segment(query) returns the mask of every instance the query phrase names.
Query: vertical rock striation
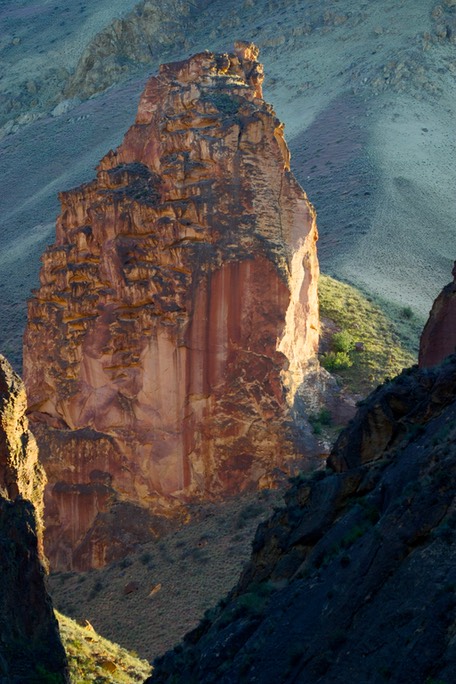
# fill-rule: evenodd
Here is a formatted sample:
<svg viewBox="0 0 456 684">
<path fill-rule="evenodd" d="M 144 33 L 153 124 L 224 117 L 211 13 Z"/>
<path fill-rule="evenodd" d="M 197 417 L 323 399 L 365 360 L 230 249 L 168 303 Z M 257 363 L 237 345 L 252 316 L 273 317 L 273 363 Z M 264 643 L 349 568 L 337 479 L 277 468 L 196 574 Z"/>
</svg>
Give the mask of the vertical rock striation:
<svg viewBox="0 0 456 684">
<path fill-rule="evenodd" d="M 419 359 L 419 363 L 420 367 L 427 367 L 435 365 L 439 363 L 446 357 L 456 351 L 456 263 L 455 261 L 452 273 L 453 277 L 453 281 L 444 287 L 442 291 L 436 299 L 431 309 L 429 317 L 422 334 L 420 342 Z"/>
<path fill-rule="evenodd" d="M 101 159 L 95 181 L 60 195 L 62 210 L 58 219 L 56 243 L 44 253 L 40 287 L 30 301 L 24 353 L 24 373 L 30 401 L 30 416 L 42 451 L 50 484 L 47 494 L 48 553 L 56 567 L 98 567 L 133 543 L 139 534 L 157 534 L 158 515 L 194 497 L 228 494 L 267 482 L 275 468 L 287 470 L 290 463 L 309 455 L 311 450 L 295 443 L 291 413 L 294 396 L 315 359 L 318 341 L 316 226 L 314 209 L 289 170 L 289 155 L 281 124 L 262 96 L 263 72 L 255 45 L 237 42 L 233 54 L 200 53 L 183 62 L 164 65 L 145 87 L 136 119 L 119 148 Z M 116 509 L 116 551 L 110 544 L 113 505 Z M 129 506 L 142 516 L 138 526 Z"/>
<path fill-rule="evenodd" d="M 0 356 L 0 681 L 21 684 L 25 682 L 50 681 L 63 683 L 68 681 L 66 658 L 60 638 L 50 599 L 45 590 L 43 560 L 40 552 L 42 531 L 41 516 L 43 491 L 45 479 L 43 470 L 38 461 L 38 452 L 35 440 L 28 429 L 28 422 L 25 416 L 26 400 L 24 385 L 4 357 Z"/>
</svg>

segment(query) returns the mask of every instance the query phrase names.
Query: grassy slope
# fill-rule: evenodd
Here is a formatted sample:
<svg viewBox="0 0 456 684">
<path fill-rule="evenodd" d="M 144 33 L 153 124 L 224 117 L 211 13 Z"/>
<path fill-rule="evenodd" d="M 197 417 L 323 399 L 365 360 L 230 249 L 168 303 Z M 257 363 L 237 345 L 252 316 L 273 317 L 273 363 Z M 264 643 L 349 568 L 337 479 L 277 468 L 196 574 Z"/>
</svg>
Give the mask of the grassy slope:
<svg viewBox="0 0 456 684">
<path fill-rule="evenodd" d="M 97 682 L 97 684 L 132 684 L 136 682 L 142 682 L 152 672 L 148 661 L 140 660 L 134 652 L 130 652 L 100 636 L 93 629 L 91 625 L 81 626 L 71 619 L 59 613 L 55 613 L 60 627 L 60 632 L 69 661 L 71 681 L 75 684 L 83 684 L 91 682 Z"/>
<path fill-rule="evenodd" d="M 319 285 L 320 309 L 323 327 L 323 350 L 325 345 L 330 349 L 332 332 L 336 330 L 346 330 L 350 332 L 355 342 L 363 344 L 363 351 L 350 351 L 350 358 L 353 364 L 350 368 L 338 370 L 336 374 L 341 384 L 353 393 L 364 395 L 387 378 L 396 376 L 403 368 L 416 364 L 416 345 L 419 339 L 417 328 L 421 325 L 408 309 L 396 313 L 395 319 L 388 315 L 377 305 L 355 288 L 325 275 L 321 275 Z"/>
</svg>

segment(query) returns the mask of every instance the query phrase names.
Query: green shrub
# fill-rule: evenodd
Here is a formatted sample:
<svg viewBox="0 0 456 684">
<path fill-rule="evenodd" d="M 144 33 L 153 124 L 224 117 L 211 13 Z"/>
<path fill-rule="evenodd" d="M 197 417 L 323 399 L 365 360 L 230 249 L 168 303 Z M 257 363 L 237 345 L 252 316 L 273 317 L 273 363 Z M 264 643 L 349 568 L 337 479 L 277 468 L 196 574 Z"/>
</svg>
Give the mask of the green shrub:
<svg viewBox="0 0 456 684">
<path fill-rule="evenodd" d="M 149 552 L 143 552 L 140 557 L 140 561 L 143 565 L 147 565 L 152 559 L 152 554 Z"/>
<path fill-rule="evenodd" d="M 411 308 L 412 307 L 406 306 L 408 307 L 404 307 L 401 311 L 401 316 L 406 319 L 409 320 L 413 317 L 413 312 Z"/>
<path fill-rule="evenodd" d="M 229 116 L 234 116 L 237 112 L 239 108 L 239 102 L 231 96 L 225 93 L 213 92 L 206 96 L 206 99 L 223 114 Z"/>
<path fill-rule="evenodd" d="M 326 370 L 331 371 L 342 370 L 350 368 L 353 364 L 352 360 L 347 352 L 338 352 L 330 351 L 323 354 L 320 360 L 322 365 Z"/>
<path fill-rule="evenodd" d="M 309 416 L 309 422 L 313 429 L 314 433 L 318 435 L 322 433 L 322 427 L 328 427 L 332 424 L 332 420 L 330 411 L 326 408 L 322 408 L 318 414 L 313 414 Z"/>
<path fill-rule="evenodd" d="M 353 350 L 355 345 L 355 342 L 351 334 L 346 330 L 342 330 L 342 331 L 335 333 L 332 338 L 332 347 L 335 352 L 343 352 L 347 353 Z"/>
</svg>

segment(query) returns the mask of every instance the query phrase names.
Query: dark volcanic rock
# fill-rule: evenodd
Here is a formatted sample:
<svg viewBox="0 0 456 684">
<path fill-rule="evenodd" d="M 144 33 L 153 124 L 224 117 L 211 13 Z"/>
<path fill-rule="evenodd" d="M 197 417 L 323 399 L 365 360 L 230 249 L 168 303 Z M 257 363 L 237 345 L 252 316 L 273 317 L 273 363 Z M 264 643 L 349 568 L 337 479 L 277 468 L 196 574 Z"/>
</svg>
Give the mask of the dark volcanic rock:
<svg viewBox="0 0 456 684">
<path fill-rule="evenodd" d="M 253 545 L 253 556 L 237 587 L 175 650 L 157 661 L 153 684 L 165 682 L 234 684 L 238 682 L 370 683 L 393 682 L 397 684 L 456 681 L 456 645 L 454 639 L 456 620 L 456 567 L 454 550 L 456 519 L 456 354 L 439 367 L 430 371 L 413 368 L 370 396 L 336 446 L 329 462 L 343 472 L 327 471 L 296 480 L 286 497 L 286 506 L 258 529 Z M 364 447 L 369 430 L 373 433 L 368 452 Z M 376 422 L 371 418 L 379 413 L 382 419 Z"/>
<path fill-rule="evenodd" d="M 439 363 L 447 356 L 456 351 L 456 261 L 452 271 L 453 278 L 453 282 L 447 285 L 436 299 L 433 305 L 427 322 L 422 334 L 420 342 L 419 359 L 419 365 L 422 367 L 428 367 Z"/>
<path fill-rule="evenodd" d="M 53 613 L 52 603 L 46 591 L 44 581 L 44 570 L 39 557 L 34 509 L 30 502 L 20 499 L 12 502 L 0 497 L 0 682 L 20 684 L 46 682 L 62 683 L 68 682 L 66 658 L 60 639 L 58 625 Z"/>
<path fill-rule="evenodd" d="M 328 460 L 328 465 L 338 472 L 347 470 L 375 460 L 383 458 L 384 452 L 400 444 L 407 434 L 420 429 L 420 425 L 440 407 L 443 407 L 454 400 L 454 388 L 456 384 L 456 369 L 449 364 L 421 373 L 405 371 L 392 382 L 377 388 L 366 401 L 362 402 L 355 420 L 340 435 Z"/>
<path fill-rule="evenodd" d="M 37 459 L 37 447 L 32 435 L 28 430 L 28 422 L 25 416 L 26 400 L 24 387 L 20 379 L 13 371 L 5 358 L 0 356 L 0 682 L 19 684 L 46 682 L 64 683 L 68 681 L 66 657 L 60 640 L 58 626 L 44 582 L 45 573 L 40 554 L 41 540 L 41 516 L 44 475 Z"/>
</svg>

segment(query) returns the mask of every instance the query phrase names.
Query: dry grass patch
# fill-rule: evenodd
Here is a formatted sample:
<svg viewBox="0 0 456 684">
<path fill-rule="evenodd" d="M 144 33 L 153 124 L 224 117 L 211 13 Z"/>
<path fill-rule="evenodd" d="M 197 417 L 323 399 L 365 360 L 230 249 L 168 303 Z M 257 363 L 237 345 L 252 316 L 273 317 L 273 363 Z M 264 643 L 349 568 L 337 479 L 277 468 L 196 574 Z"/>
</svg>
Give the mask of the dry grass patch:
<svg viewBox="0 0 456 684">
<path fill-rule="evenodd" d="M 71 681 L 75 684 L 86 684 L 95 682 L 99 684 L 131 684 L 142 682 L 150 675 L 152 668 L 146 660 L 141 660 L 137 655 L 98 635 L 89 623 L 84 627 L 67 617 L 57 612 L 55 613 L 59 623 L 61 637 L 68 657 Z"/>
<path fill-rule="evenodd" d="M 58 610 L 80 621 L 88 620 L 97 632 L 150 660 L 163 653 L 181 640 L 186 633 L 198 625 L 206 610 L 217 604 L 234 586 L 244 565 L 250 559 L 252 539 L 259 523 L 270 515 L 274 507 L 282 503 L 281 491 L 267 491 L 240 495 L 222 503 L 191 506 L 192 520 L 180 529 L 156 542 L 151 542 L 140 547 L 137 552 L 100 570 L 81 573 L 54 573 L 49 578 L 49 591 Z"/>
</svg>

